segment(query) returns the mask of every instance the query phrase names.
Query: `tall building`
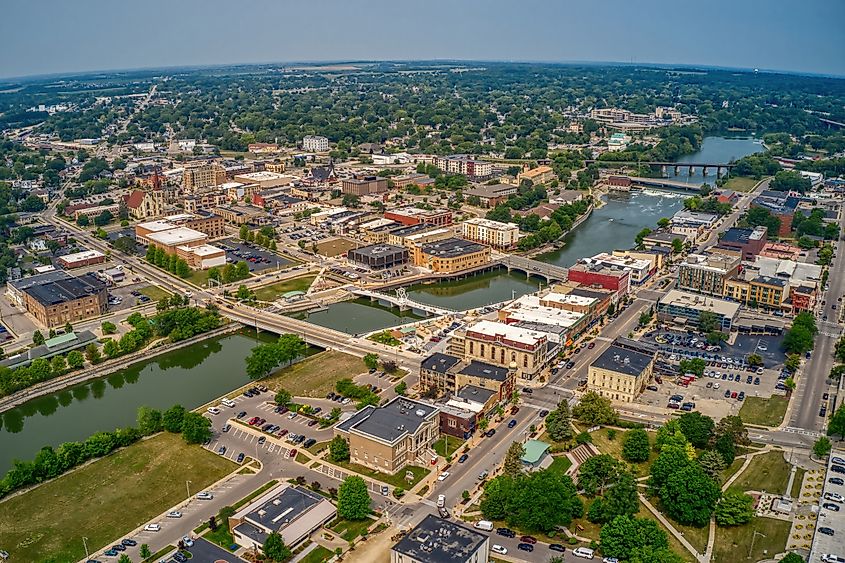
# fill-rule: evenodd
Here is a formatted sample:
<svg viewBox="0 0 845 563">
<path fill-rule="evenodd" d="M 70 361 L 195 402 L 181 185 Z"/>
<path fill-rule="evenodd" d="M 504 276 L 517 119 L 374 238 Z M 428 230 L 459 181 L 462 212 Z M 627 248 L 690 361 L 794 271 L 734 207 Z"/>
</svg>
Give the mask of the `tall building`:
<svg viewBox="0 0 845 563">
<path fill-rule="evenodd" d="M 505 324 L 482 320 L 466 328 L 462 335 L 457 335 L 463 346 L 463 357 L 468 360 L 477 360 L 498 366 L 509 368 L 515 363 L 516 374 L 523 379 L 533 379 L 544 369 L 551 351 L 546 333 Z"/>
<path fill-rule="evenodd" d="M 24 309 L 33 316 L 40 325 L 50 328 L 84 320 L 102 315 L 107 311 L 107 285 L 90 272 L 77 277 L 66 275 L 59 277 L 52 277 L 41 283 L 32 283 L 21 289 Z M 37 276 L 19 281 L 24 282 Z"/>
<path fill-rule="evenodd" d="M 474 241 L 489 245 L 494 248 L 501 249 L 508 249 L 513 247 L 517 244 L 519 237 L 519 229 L 517 225 L 513 223 L 505 223 L 482 218 L 472 218 L 462 223 L 462 235 L 465 239 Z"/>
<path fill-rule="evenodd" d="M 457 238 L 447 238 L 434 242 L 416 245 L 413 250 L 413 261 L 415 265 L 427 268 L 436 273 L 450 274 L 472 269 L 489 264 L 491 260 L 491 248 L 485 245 Z"/>
<path fill-rule="evenodd" d="M 346 195 L 352 195 L 360 197 L 374 194 L 383 193 L 388 190 L 388 179 L 375 176 L 365 176 L 360 178 L 355 178 L 343 179 L 341 182 L 341 192 Z"/>
<path fill-rule="evenodd" d="M 183 187 L 187 190 L 192 192 L 198 190 L 219 185 L 225 183 L 227 179 L 226 170 L 223 166 L 215 162 L 200 162 L 186 164 L 183 174 Z"/>
<path fill-rule="evenodd" d="M 707 254 L 689 254 L 679 266 L 678 273 L 678 288 L 685 290 L 716 296 L 723 296 L 725 289 L 725 281 L 737 274 L 740 264 L 740 257 L 719 253 L 709 253 Z"/>
<path fill-rule="evenodd" d="M 722 331 L 727 333 L 731 328 L 738 315 L 739 309 L 738 303 L 681 291 L 673 289 L 660 299 L 657 305 L 657 314 L 660 321 L 682 326 L 698 326 L 702 312 L 706 312 L 714 315 Z"/>
<path fill-rule="evenodd" d="M 329 150 L 329 139 L 323 136 L 312 135 L 308 135 L 304 137 L 302 142 L 303 150 L 315 152 L 325 152 Z"/>
<path fill-rule="evenodd" d="M 436 157 L 435 162 L 435 166 L 448 174 L 457 174 L 464 175 L 470 178 L 479 180 L 488 178 L 492 176 L 493 170 L 492 163 L 476 160 L 466 155 L 451 155 L 443 157 Z"/>
</svg>

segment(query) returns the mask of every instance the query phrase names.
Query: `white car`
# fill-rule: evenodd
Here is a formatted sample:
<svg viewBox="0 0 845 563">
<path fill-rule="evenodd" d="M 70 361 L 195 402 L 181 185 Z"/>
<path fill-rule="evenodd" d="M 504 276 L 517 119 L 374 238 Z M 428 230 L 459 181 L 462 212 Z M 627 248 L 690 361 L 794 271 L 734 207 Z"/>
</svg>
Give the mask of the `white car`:
<svg viewBox="0 0 845 563">
<path fill-rule="evenodd" d="M 205 491 L 204 491 L 197 494 L 196 497 L 199 500 L 212 500 L 213 498 L 213 494 L 209 492 Z"/>
<path fill-rule="evenodd" d="M 160 524 L 148 524 L 144 526 L 144 531 L 155 532 L 157 532 L 161 530 L 161 528 Z"/>
<path fill-rule="evenodd" d="M 207 412 L 213 415 L 217 415 L 221 413 L 222 412 L 219 408 L 215 407 L 208 407 Z"/>
<path fill-rule="evenodd" d="M 602 559 L 602 563 L 619 563 L 619 561 L 617 558 L 611 557 L 605 557 Z"/>
<path fill-rule="evenodd" d="M 845 497 L 838 493 L 832 492 L 827 492 L 829 493 L 825 493 L 824 497 L 826 500 L 830 500 L 838 503 L 842 503 L 845 502 Z"/>
<path fill-rule="evenodd" d="M 451 472 L 445 471 L 438 476 L 438 481 L 443 481 L 449 477 Z"/>
<path fill-rule="evenodd" d="M 582 547 L 578 547 L 572 551 L 572 554 L 577 557 L 588 559 L 593 559 L 594 555 L 594 550 L 588 548 Z"/>
<path fill-rule="evenodd" d="M 182 513 L 179 511 L 170 511 L 172 512 L 168 512 L 166 516 L 169 518 L 172 518 L 177 519 L 182 517 Z"/>
<path fill-rule="evenodd" d="M 504 547 L 498 544 L 493 544 L 491 547 L 491 551 L 498 554 L 504 555 L 508 553 L 508 550 Z"/>
<path fill-rule="evenodd" d="M 437 507 L 439 508 L 441 507 L 445 507 L 445 500 L 446 500 L 445 496 L 446 495 L 440 494 L 437 499 Z"/>
<path fill-rule="evenodd" d="M 221 404 L 227 407 L 232 408 L 236 406 L 236 404 L 233 400 L 226 398 L 222 400 L 221 399 Z"/>
<path fill-rule="evenodd" d="M 714 390 L 715 389 L 719 389 L 720 385 L 720 383 L 719 382 L 715 382 L 713 385 Z"/>
<path fill-rule="evenodd" d="M 182 541 L 185 546 L 189 548 L 193 546 L 195 542 L 188 536 L 186 535 L 182 537 Z"/>
</svg>

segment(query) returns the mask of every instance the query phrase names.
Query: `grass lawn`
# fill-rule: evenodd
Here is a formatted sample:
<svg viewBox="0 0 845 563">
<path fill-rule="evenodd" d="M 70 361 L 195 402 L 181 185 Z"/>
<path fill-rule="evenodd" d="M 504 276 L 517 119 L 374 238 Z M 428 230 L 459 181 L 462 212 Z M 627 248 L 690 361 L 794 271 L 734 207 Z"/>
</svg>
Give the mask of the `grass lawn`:
<svg viewBox="0 0 845 563">
<path fill-rule="evenodd" d="M 745 460 L 744 458 L 736 458 L 731 465 L 720 472 L 721 478 L 721 483 L 723 484 L 739 470 L 743 464 Z"/>
<path fill-rule="evenodd" d="M 393 475 L 379 472 L 357 464 L 349 462 L 339 462 L 334 464 L 352 472 L 398 487 L 405 489 L 406 491 L 410 489 L 429 473 L 428 469 L 422 467 L 409 465 L 406 466 Z M 405 479 L 406 471 L 411 471 L 415 478 L 410 482 Z"/>
<path fill-rule="evenodd" d="M 235 469 L 235 464 L 198 446 L 187 446 L 179 435 L 163 433 L 148 440 L 144 440 L 41 486 L 0 503 L 0 543 L 15 561 L 39 561 L 51 557 L 58 561 L 77 561 L 85 556 L 81 536 L 87 537 L 89 550 L 94 551 L 114 541 L 185 498 L 185 481 L 190 478 L 193 490 L 201 490 Z"/>
<path fill-rule="evenodd" d="M 207 287 L 208 275 L 209 270 L 191 270 L 191 273 L 185 280 L 197 286 L 202 287 Z"/>
<path fill-rule="evenodd" d="M 603 428 L 592 433 L 593 444 L 603 453 L 611 454 L 616 459 L 623 460 L 622 456 L 623 440 L 625 431 L 617 431 L 612 441 L 608 438 L 608 432 L 612 429 Z M 657 453 L 651 448 L 649 458 L 646 462 L 630 464 L 634 471 L 635 476 L 640 477 L 648 475 L 650 470 L 650 466 L 657 457 Z M 653 445 L 656 434 L 653 432 L 648 432 L 650 441 Z"/>
<path fill-rule="evenodd" d="M 764 560 L 784 551 L 790 531 L 790 522 L 767 518 L 755 518 L 748 524 L 741 526 L 727 528 L 717 527 L 712 562 L 735 562 L 739 560 L 758 561 Z M 757 531 L 756 537 L 750 559 L 746 559 L 751 548 L 752 537 L 756 536 L 753 531 Z"/>
<path fill-rule="evenodd" d="M 790 496 L 794 499 L 800 498 L 801 487 L 804 477 L 806 470 L 801 468 L 797 468 L 790 493 Z"/>
<path fill-rule="evenodd" d="M 332 257 L 340 255 L 346 255 L 348 251 L 363 245 L 350 240 L 340 238 L 327 240 L 316 243 L 317 252 L 323 256 Z M 308 247 L 310 250 L 310 245 Z"/>
<path fill-rule="evenodd" d="M 138 290 L 141 294 L 146 296 L 152 300 L 156 302 L 163 298 L 169 297 L 172 294 L 164 290 L 159 287 L 150 285 L 139 289 Z"/>
<path fill-rule="evenodd" d="M 548 469 L 559 474 L 560 475 L 564 475 L 569 468 L 571 467 L 572 463 L 568 457 L 564 455 L 554 457 L 552 464 L 550 465 Z"/>
<path fill-rule="evenodd" d="M 722 188 L 741 192 L 750 192 L 759 181 L 748 177 L 731 177 Z"/>
<path fill-rule="evenodd" d="M 439 456 L 444 457 L 453 455 L 455 451 L 462 447 L 465 441 L 455 437 L 443 435 L 445 436 L 436 441 L 433 445 L 433 449 Z"/>
<path fill-rule="evenodd" d="M 782 422 L 787 409 L 788 401 L 786 397 L 775 395 L 768 399 L 756 397 L 747 397 L 744 402 L 740 410 L 739 414 L 745 424 L 755 424 L 772 427 L 777 426 Z"/>
<path fill-rule="evenodd" d="M 304 276 L 283 281 L 258 288 L 255 290 L 256 298 L 260 301 L 272 302 L 279 298 L 282 294 L 292 291 L 307 291 L 316 277 L 314 276 Z"/>
<path fill-rule="evenodd" d="M 779 451 L 772 451 L 761 455 L 755 456 L 752 462 L 733 484 L 730 488 L 742 491 L 751 490 L 781 494 L 785 494 L 790 472 L 790 465 L 784 460 L 783 453 Z"/>
<path fill-rule="evenodd" d="M 306 449 L 313 455 L 317 455 L 321 452 L 329 447 L 330 441 L 324 441 L 322 442 L 318 442 Z"/>
<path fill-rule="evenodd" d="M 322 546 L 318 545 L 316 548 L 309 552 L 306 556 L 299 560 L 302 563 L 322 563 L 329 560 L 333 556 L 333 552 Z"/>
<path fill-rule="evenodd" d="M 338 533 L 347 541 L 351 541 L 361 535 L 365 534 L 368 529 L 374 522 L 374 520 L 369 518 L 359 521 L 354 521 L 343 519 L 339 519 L 330 525 L 330 529 Z"/>
<path fill-rule="evenodd" d="M 264 380 L 264 383 L 273 389 L 286 388 L 293 396 L 304 397 L 325 397 L 327 393 L 334 390 L 336 381 L 345 378 L 351 378 L 365 370 L 362 359 L 339 351 L 330 350 L 315 355 L 293 365 L 276 372 Z"/>
<path fill-rule="evenodd" d="M 700 528 L 682 525 L 677 522 L 663 512 L 664 515 L 678 531 L 682 533 L 685 539 L 697 550 L 701 553 L 705 552 L 709 534 L 709 527 L 705 526 Z M 681 554 L 686 554 L 686 548 L 678 552 Z M 654 504 L 660 510 L 659 504 Z M 676 545 L 680 545 L 679 541 Z"/>
<path fill-rule="evenodd" d="M 230 546 L 235 543 L 232 535 L 229 531 L 227 525 L 223 524 L 223 525 L 218 526 L 217 530 L 207 532 L 203 537 L 208 540 L 228 550 L 229 550 Z"/>
<path fill-rule="evenodd" d="M 661 530 L 665 530 L 668 540 L 669 548 L 674 552 L 682 556 L 686 562 L 694 560 L 692 555 L 683 545 L 680 541 L 676 539 L 660 521 L 656 520 L 655 516 L 640 501 L 639 506 L 639 510 L 636 516 L 640 518 L 645 518 L 656 521 Z"/>
</svg>

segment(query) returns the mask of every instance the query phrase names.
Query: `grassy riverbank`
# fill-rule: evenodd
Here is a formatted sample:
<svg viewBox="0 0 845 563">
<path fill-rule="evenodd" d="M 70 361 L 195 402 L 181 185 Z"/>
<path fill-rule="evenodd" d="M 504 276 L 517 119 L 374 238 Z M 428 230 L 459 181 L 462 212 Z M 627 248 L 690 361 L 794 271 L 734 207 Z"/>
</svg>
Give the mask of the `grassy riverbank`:
<svg viewBox="0 0 845 563">
<path fill-rule="evenodd" d="M 92 552 L 114 541 L 185 498 L 185 480 L 192 480 L 192 490 L 199 490 L 223 477 L 236 467 L 233 463 L 198 446 L 187 446 L 179 435 L 164 433 L 135 444 L 20 495 L 12 497 L 0 503 L 0 545 L 11 554 L 13 561 L 41 561 L 51 557 L 58 561 L 77 561 L 85 556 L 81 536 L 88 538 L 88 547 Z"/>
<path fill-rule="evenodd" d="M 335 350 L 330 350 L 319 353 L 293 365 L 282 369 L 269 376 L 264 382 L 273 389 L 284 388 L 295 396 L 310 397 L 324 397 L 329 392 L 334 390 L 336 382 L 341 379 L 351 378 L 367 369 L 360 358 Z"/>
</svg>

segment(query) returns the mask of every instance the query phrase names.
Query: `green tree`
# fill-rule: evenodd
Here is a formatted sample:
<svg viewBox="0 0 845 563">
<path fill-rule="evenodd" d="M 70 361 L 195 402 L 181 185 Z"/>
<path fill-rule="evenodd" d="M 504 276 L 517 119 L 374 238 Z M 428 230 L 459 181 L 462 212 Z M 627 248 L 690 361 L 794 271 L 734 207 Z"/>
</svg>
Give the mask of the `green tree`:
<svg viewBox="0 0 845 563">
<path fill-rule="evenodd" d="M 140 545 L 139 555 L 144 559 L 150 558 L 152 555 L 152 553 L 150 549 L 148 544 L 145 543 Z"/>
<path fill-rule="evenodd" d="M 754 367 L 763 366 L 763 358 L 758 354 L 754 353 L 747 356 L 747 362 L 749 366 Z"/>
<path fill-rule="evenodd" d="M 700 330 L 705 333 L 720 330 L 721 328 L 718 317 L 714 313 L 707 311 L 702 311 L 699 316 L 699 321 L 698 325 Z"/>
<path fill-rule="evenodd" d="M 525 455 L 525 450 L 523 444 L 514 440 L 507 450 L 505 458 L 503 462 L 502 473 L 506 476 L 513 478 L 517 478 L 523 474 L 523 463 L 521 458 Z"/>
<path fill-rule="evenodd" d="M 625 470 L 620 472 L 617 481 L 610 486 L 602 497 L 598 497 L 590 506 L 588 518 L 591 522 L 606 523 L 618 516 L 624 515 L 633 516 L 638 512 L 639 508 L 638 490 L 636 480 L 630 471 Z"/>
<path fill-rule="evenodd" d="M 137 425 L 142 434 L 146 435 L 150 435 L 161 431 L 163 427 L 163 417 L 161 412 L 149 407 L 143 406 L 138 409 L 137 416 Z"/>
<path fill-rule="evenodd" d="M 660 490 L 660 499 L 668 515 L 675 519 L 681 524 L 701 527 L 707 525 L 721 495 L 720 489 L 717 483 L 705 474 L 697 464 L 688 464 L 680 470 L 669 475 Z"/>
<path fill-rule="evenodd" d="M 635 237 L 635 243 L 638 248 L 642 248 L 643 246 L 644 238 L 648 236 L 652 233 L 652 230 L 648 228 L 643 228 Z"/>
<path fill-rule="evenodd" d="M 246 360 L 246 372 L 249 377 L 254 380 L 263 378 L 272 372 L 280 364 L 279 360 L 279 356 L 276 344 L 262 344 L 253 348 Z"/>
<path fill-rule="evenodd" d="M 66 359 L 62 356 L 54 356 L 50 362 L 52 374 L 56 376 L 60 375 L 65 372 L 66 368 Z"/>
<path fill-rule="evenodd" d="M 709 442 L 713 434 L 715 426 L 713 419 L 698 412 L 689 412 L 680 416 L 678 420 L 681 430 L 689 442 L 696 448 L 705 448 Z"/>
<path fill-rule="evenodd" d="M 361 520 L 366 519 L 370 511 L 370 505 L 371 499 L 369 495 L 366 483 L 361 477 L 352 475 L 346 478 L 339 488 L 337 507 L 338 514 L 343 518 L 350 520 Z"/>
<path fill-rule="evenodd" d="M 177 404 L 163 412 L 162 420 L 163 428 L 169 432 L 174 433 L 178 433 L 182 432 L 183 422 L 185 417 L 186 409 L 181 405 Z"/>
<path fill-rule="evenodd" d="M 508 515 L 510 505 L 515 495 L 516 485 L 513 479 L 507 476 L 499 476 L 485 483 L 484 492 L 480 505 L 481 511 L 485 518 L 493 520 L 504 520 Z"/>
<path fill-rule="evenodd" d="M 716 506 L 715 513 L 715 519 L 718 525 L 725 527 L 728 526 L 735 526 L 747 523 L 754 517 L 754 498 L 742 492 L 734 491 L 726 491 Z"/>
<path fill-rule="evenodd" d="M 648 547 L 634 548 L 631 553 L 628 563 L 685 563 L 685 560 L 679 555 L 673 552 L 668 548 L 661 548 L 655 549 Z"/>
<path fill-rule="evenodd" d="M 717 450 L 707 450 L 698 457 L 698 462 L 703 471 L 710 477 L 716 481 L 720 481 L 720 472 L 726 468 L 726 465 L 723 457 Z"/>
<path fill-rule="evenodd" d="M 832 448 L 832 444 L 830 440 L 825 436 L 820 436 L 815 442 L 813 446 L 813 453 L 819 458 L 823 458 L 827 456 L 830 452 Z"/>
<path fill-rule="evenodd" d="M 679 363 L 679 369 L 681 373 L 692 373 L 699 377 L 703 375 L 706 365 L 705 361 L 700 358 L 693 358 L 691 359 L 682 359 Z"/>
<path fill-rule="evenodd" d="M 127 554 L 121 554 L 117 561 L 117 563 L 132 563 L 131 559 L 130 558 Z"/>
<path fill-rule="evenodd" d="M 363 357 L 363 361 L 365 365 L 368 369 L 375 369 L 378 367 L 379 357 L 376 353 L 368 353 Z"/>
<path fill-rule="evenodd" d="M 622 458 L 627 461 L 635 463 L 643 462 L 648 460 L 650 453 L 650 444 L 648 434 L 644 429 L 638 428 L 627 431 L 623 438 Z"/>
<path fill-rule="evenodd" d="M 569 405 L 566 400 L 562 400 L 558 404 L 557 408 L 546 416 L 545 420 L 547 432 L 552 439 L 558 442 L 569 440 L 573 437 L 574 433 L 571 423 L 571 418 Z"/>
<path fill-rule="evenodd" d="M 801 556 L 794 552 L 790 552 L 780 560 L 780 563 L 805 563 L 805 560 Z"/>
<path fill-rule="evenodd" d="M 279 388 L 276 393 L 274 399 L 275 403 L 280 406 L 287 406 L 292 401 L 292 396 L 290 392 L 283 388 Z"/>
<path fill-rule="evenodd" d="M 249 234 L 249 230 L 248 226 L 244 224 L 240 226 L 239 233 L 239 237 L 242 241 L 247 239 Z"/>
<path fill-rule="evenodd" d="M 103 350 L 106 355 L 110 358 L 114 358 L 120 354 L 120 349 L 117 343 L 112 339 L 106 339 L 103 345 Z"/>
<path fill-rule="evenodd" d="M 211 438 L 211 421 L 207 418 L 198 413 L 189 411 L 184 414 L 182 426 L 182 434 L 185 441 L 190 444 L 200 444 Z"/>
<path fill-rule="evenodd" d="M 615 424 L 618 420 L 618 416 L 616 412 L 613 408 L 610 400 L 593 391 L 589 391 L 584 394 L 579 402 L 573 409 L 573 415 L 582 422 L 589 425 L 610 425 Z"/>
<path fill-rule="evenodd" d="M 840 405 L 831 417 L 828 426 L 827 434 L 831 436 L 838 435 L 840 439 L 845 438 L 845 405 Z"/>
<path fill-rule="evenodd" d="M 603 556 L 626 560 L 630 558 L 634 549 L 640 548 L 663 549 L 668 548 L 668 540 L 666 534 L 655 520 L 628 516 L 617 516 L 602 527 L 600 534 L 600 543 Z"/>
<path fill-rule="evenodd" d="M 338 435 L 333 438 L 329 445 L 329 457 L 332 462 L 348 462 L 350 458 L 349 444 L 343 437 Z"/>
<path fill-rule="evenodd" d="M 93 365 L 98 364 L 101 360 L 101 356 L 99 348 L 94 343 L 90 343 L 85 350 L 85 355 L 89 362 Z"/>
<path fill-rule="evenodd" d="M 581 464 L 578 475 L 578 487 L 588 496 L 600 496 L 604 494 L 605 490 L 618 480 L 620 474 L 624 469 L 623 464 L 615 459 L 610 454 L 601 454 L 596 456 L 591 457 Z"/>
<path fill-rule="evenodd" d="M 662 449 L 652 465 L 648 484 L 652 492 L 659 492 L 668 479 L 671 475 L 679 472 L 691 464 L 691 461 L 688 456 L 684 447 L 676 445 L 666 445 Z"/>
<path fill-rule="evenodd" d="M 406 394 L 407 390 L 407 383 L 404 381 L 402 381 L 394 387 L 394 391 L 395 391 L 397 395 L 403 396 Z"/>
<path fill-rule="evenodd" d="M 510 525 L 529 532 L 537 531 L 547 533 L 561 526 L 569 525 L 573 518 L 580 517 L 583 513 L 583 505 L 576 493 L 575 486 L 569 477 L 546 470 L 533 473 L 519 480 L 509 510 L 507 521 Z"/>
<path fill-rule="evenodd" d="M 32 336 L 32 340 L 34 345 L 39 346 L 44 344 L 45 340 L 44 336 L 43 335 L 40 330 L 35 330 Z"/>
<path fill-rule="evenodd" d="M 84 366 L 84 357 L 82 353 L 77 350 L 73 350 L 67 354 L 67 362 L 68 366 L 72 369 L 78 369 Z"/>
<path fill-rule="evenodd" d="M 281 563 L 291 557 L 291 551 L 286 545 L 281 535 L 277 532 L 271 532 L 267 537 L 262 548 L 265 556 L 276 563 Z"/>
<path fill-rule="evenodd" d="M 101 322 L 101 330 L 104 335 L 108 335 L 112 334 L 116 332 L 117 328 L 114 323 L 107 321 Z"/>
</svg>

